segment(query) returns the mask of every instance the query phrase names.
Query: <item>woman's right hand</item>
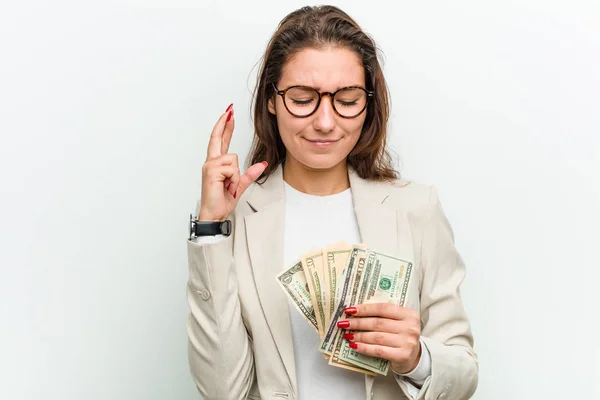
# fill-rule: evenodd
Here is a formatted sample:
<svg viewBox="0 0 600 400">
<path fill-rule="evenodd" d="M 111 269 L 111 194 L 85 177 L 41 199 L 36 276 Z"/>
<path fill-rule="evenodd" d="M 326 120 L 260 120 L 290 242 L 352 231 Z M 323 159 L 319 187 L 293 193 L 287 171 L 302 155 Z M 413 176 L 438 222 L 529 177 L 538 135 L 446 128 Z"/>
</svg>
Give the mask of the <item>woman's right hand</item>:
<svg viewBox="0 0 600 400">
<path fill-rule="evenodd" d="M 237 154 L 229 154 L 228 151 L 234 128 L 233 107 L 231 104 L 219 119 L 214 127 L 209 141 L 206 160 L 202 168 L 202 187 L 200 211 L 197 220 L 202 221 L 223 221 L 231 214 L 244 191 L 263 173 L 267 166 L 266 162 L 258 163 L 250 166 L 242 176 L 240 173 Z"/>
</svg>

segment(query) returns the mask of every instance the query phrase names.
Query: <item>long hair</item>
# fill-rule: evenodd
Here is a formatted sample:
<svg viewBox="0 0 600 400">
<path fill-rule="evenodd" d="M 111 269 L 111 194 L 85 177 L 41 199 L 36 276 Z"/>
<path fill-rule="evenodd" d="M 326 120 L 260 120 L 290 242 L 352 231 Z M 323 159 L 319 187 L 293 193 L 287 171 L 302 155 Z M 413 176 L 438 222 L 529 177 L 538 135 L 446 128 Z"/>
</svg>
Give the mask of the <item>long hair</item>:
<svg viewBox="0 0 600 400">
<path fill-rule="evenodd" d="M 265 179 L 285 160 L 286 150 L 279 134 L 276 117 L 268 111 L 268 100 L 276 95 L 274 87 L 281 78 L 283 66 L 295 54 L 306 48 L 322 48 L 331 46 L 348 48 L 356 53 L 361 60 L 365 70 L 366 89 L 375 93 L 368 103 L 365 120 L 359 139 L 347 158 L 348 165 L 354 169 L 361 178 L 380 181 L 397 179 L 399 174 L 393 167 L 391 157 L 386 146 L 387 136 L 387 123 L 389 116 L 389 98 L 388 89 L 377 54 L 377 48 L 374 42 L 351 17 L 337 7 L 331 6 L 307 6 L 290 13 L 281 22 L 269 42 L 262 60 L 253 97 L 254 137 L 248 160 L 248 166 L 263 161 L 268 161 L 268 166 L 261 177 Z"/>
</svg>

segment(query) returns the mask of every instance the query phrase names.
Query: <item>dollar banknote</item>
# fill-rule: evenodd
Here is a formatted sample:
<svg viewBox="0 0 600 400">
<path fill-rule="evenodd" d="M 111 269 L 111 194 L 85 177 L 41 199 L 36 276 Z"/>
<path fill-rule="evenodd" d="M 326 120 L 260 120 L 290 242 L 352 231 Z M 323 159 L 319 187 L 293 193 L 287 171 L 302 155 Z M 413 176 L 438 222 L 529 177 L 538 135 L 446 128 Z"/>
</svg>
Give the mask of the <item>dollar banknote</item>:
<svg viewBox="0 0 600 400">
<path fill-rule="evenodd" d="M 377 375 L 371 371 L 352 365 L 341 360 L 338 360 L 334 366 L 369 375 Z M 338 253 L 339 258 L 336 266 L 344 268 L 348 265 L 348 258 L 351 252 L 352 248 L 350 247 Z M 363 261 L 363 252 L 361 251 L 356 259 L 351 262 L 353 263 L 357 263 L 357 268 L 351 269 L 350 272 L 362 267 Z M 335 343 L 337 337 L 344 333 L 341 329 L 337 328 L 337 321 L 333 325 L 333 331 L 336 336 L 331 340 L 332 344 Z M 357 245 L 357 248 L 364 247 L 360 250 L 366 250 L 366 244 Z M 324 352 L 325 358 L 330 358 L 330 352 Z M 347 276 L 344 274 L 337 274 L 335 271 L 329 276 L 338 275 Z M 333 302 L 334 306 L 336 305 L 335 298 L 334 296 Z M 332 258 L 330 255 L 329 259 L 331 262 Z M 333 250 L 338 252 L 340 249 Z M 336 321 L 340 319 L 337 317 Z"/>
<path fill-rule="evenodd" d="M 336 367 L 345 369 L 350 370 L 355 372 L 359 372 L 368 375 L 374 376 L 377 374 L 371 371 L 351 364 L 341 360 L 337 360 L 335 364 L 331 364 L 331 362 L 329 362 L 330 365 L 334 365 Z M 337 341 L 338 337 L 342 336 L 344 332 L 343 330 L 339 330 L 334 340 Z M 330 359 L 332 357 L 328 356 L 326 358 Z"/>
<path fill-rule="evenodd" d="M 336 296 L 337 282 L 338 278 L 341 274 L 341 271 L 346 265 L 352 248 L 346 243 L 342 241 L 325 247 L 323 249 L 323 257 L 326 267 L 324 272 L 326 293 L 325 304 L 325 320 L 328 324 L 334 312 Z"/>
<path fill-rule="evenodd" d="M 412 270 L 412 263 L 393 256 L 369 250 L 364 268 L 360 277 L 361 281 L 357 286 L 361 289 L 357 292 L 352 291 L 350 300 L 351 304 L 362 304 L 386 302 L 404 306 Z M 328 364 L 343 367 L 348 364 L 383 375 L 387 375 L 389 364 L 388 360 L 362 354 L 349 347 L 350 342 L 344 339 L 342 335 L 338 335 Z"/>
<path fill-rule="evenodd" d="M 277 275 L 276 279 L 278 283 L 290 300 L 296 309 L 315 330 L 319 334 L 317 321 L 306 278 L 301 260 L 297 260 L 290 268 Z"/>
<path fill-rule="evenodd" d="M 342 274 L 344 279 L 339 281 L 339 298 L 336 299 L 336 304 L 335 309 L 320 345 L 319 350 L 331 356 L 338 331 L 340 330 L 337 326 L 337 322 L 344 318 L 344 310 L 347 306 L 355 278 L 355 271 L 364 263 L 367 250 L 363 247 L 354 245 L 351 250 L 346 269 Z"/>
<path fill-rule="evenodd" d="M 330 365 L 370 375 L 387 375 L 390 363 L 384 359 L 363 355 L 349 347 L 350 342 L 342 337 L 346 330 L 338 328 L 337 324 L 340 320 L 354 318 L 344 313 L 345 308 L 353 305 L 386 302 L 403 306 L 405 303 L 412 271 L 412 263 L 395 256 L 369 249 L 366 243 L 349 245 L 344 242 L 339 242 L 302 254 L 292 265 L 276 276 L 277 282 L 295 308 L 315 330 L 321 339 L 318 349 L 328 361 Z"/>
<path fill-rule="evenodd" d="M 325 286 L 323 268 L 323 256 L 322 249 L 317 249 L 301 255 L 300 259 L 303 267 L 307 282 L 309 286 L 311 299 L 315 312 L 319 336 L 323 338 L 326 321 L 325 320 L 325 304 L 324 297 L 326 296 L 325 291 Z"/>
</svg>

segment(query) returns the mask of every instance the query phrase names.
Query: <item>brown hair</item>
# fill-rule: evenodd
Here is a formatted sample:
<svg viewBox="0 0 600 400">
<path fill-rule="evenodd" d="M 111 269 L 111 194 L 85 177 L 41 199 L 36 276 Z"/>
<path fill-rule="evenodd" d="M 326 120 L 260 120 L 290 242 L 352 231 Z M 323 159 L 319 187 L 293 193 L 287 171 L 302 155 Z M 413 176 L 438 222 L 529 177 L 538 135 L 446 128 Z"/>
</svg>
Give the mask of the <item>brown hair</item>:
<svg viewBox="0 0 600 400">
<path fill-rule="evenodd" d="M 267 46 L 259 72 L 253 100 L 254 114 L 254 137 L 248 160 L 248 166 L 263 161 L 268 161 L 268 167 L 260 178 L 267 178 L 285 159 L 286 150 L 279 134 L 276 117 L 268 111 L 268 101 L 275 93 L 274 85 L 278 83 L 284 65 L 293 55 L 306 48 L 322 48 L 326 46 L 334 46 L 345 47 L 357 53 L 361 60 L 365 69 L 366 89 L 376 92 L 368 104 L 366 117 L 359 140 L 347 158 L 347 162 L 361 178 L 373 180 L 393 180 L 398 178 L 398 174 L 393 167 L 391 157 L 386 146 L 387 123 L 389 115 L 389 99 L 388 90 L 377 55 L 377 49 L 374 42 L 351 17 L 337 7 L 331 6 L 323 6 L 311 7 L 307 6 L 290 13 L 280 23 Z"/>
</svg>

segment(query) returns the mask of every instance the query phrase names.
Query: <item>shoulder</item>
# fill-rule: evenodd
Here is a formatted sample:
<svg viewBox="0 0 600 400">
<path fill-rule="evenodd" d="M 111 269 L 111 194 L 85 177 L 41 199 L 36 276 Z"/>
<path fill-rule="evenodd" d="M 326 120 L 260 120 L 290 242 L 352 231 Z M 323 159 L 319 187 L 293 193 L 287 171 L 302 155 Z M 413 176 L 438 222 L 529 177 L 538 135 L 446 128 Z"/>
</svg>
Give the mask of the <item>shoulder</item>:
<svg viewBox="0 0 600 400">
<path fill-rule="evenodd" d="M 414 226 L 420 229 L 432 231 L 439 235 L 447 233 L 449 237 L 453 238 L 453 231 L 439 198 L 438 191 L 434 185 L 428 185 L 407 181 L 397 181 L 388 183 L 390 186 L 390 195 L 386 204 L 388 203 L 405 214 Z"/>
<path fill-rule="evenodd" d="M 382 182 L 381 184 L 386 186 L 386 188 L 389 192 L 389 195 L 385 202 L 387 204 L 402 209 L 407 212 L 419 214 L 426 214 L 434 205 L 438 203 L 438 195 L 435 186 L 402 179 L 400 179 L 390 182 Z"/>
</svg>

